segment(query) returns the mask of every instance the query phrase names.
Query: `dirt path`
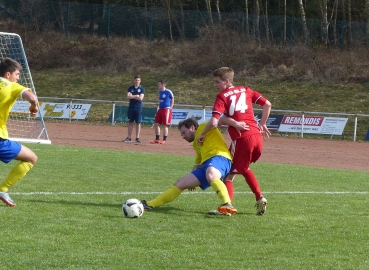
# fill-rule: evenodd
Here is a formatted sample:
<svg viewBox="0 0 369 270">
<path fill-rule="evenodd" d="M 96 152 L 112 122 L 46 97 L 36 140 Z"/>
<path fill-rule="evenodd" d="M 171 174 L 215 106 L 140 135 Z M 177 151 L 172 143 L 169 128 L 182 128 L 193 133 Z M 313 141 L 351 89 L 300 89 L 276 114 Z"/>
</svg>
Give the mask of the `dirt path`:
<svg viewBox="0 0 369 270">
<path fill-rule="evenodd" d="M 332 168 L 369 171 L 369 143 L 365 142 L 341 141 L 281 137 L 277 135 L 265 141 L 264 146 L 263 154 L 260 161 L 273 163 L 290 164 Z M 132 143 L 125 143 L 121 142 L 127 135 L 127 127 L 109 126 L 85 125 L 62 123 L 46 123 L 46 127 L 52 144 L 58 145 L 73 146 L 135 151 L 163 153 L 178 155 L 194 155 L 191 144 L 182 139 L 177 130 L 170 130 L 167 143 L 166 145 L 153 145 L 148 142 L 154 139 L 154 129 L 150 128 L 143 128 L 140 137 L 142 143 L 139 145 Z M 226 140 L 229 140 L 226 135 Z"/>
</svg>

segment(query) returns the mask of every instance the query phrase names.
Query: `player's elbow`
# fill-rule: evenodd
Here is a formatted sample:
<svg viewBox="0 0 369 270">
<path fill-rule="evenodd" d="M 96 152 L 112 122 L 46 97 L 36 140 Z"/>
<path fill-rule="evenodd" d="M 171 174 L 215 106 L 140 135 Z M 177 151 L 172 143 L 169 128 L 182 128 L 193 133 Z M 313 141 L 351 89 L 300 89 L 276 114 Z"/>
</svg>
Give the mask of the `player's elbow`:
<svg viewBox="0 0 369 270">
<path fill-rule="evenodd" d="M 26 91 L 22 94 L 22 98 L 26 100 L 31 103 L 31 104 L 36 105 L 38 101 L 36 95 L 35 96 L 32 92 L 28 91 Z"/>
<path fill-rule="evenodd" d="M 272 105 L 270 101 L 268 100 L 267 100 L 264 105 L 263 107 L 270 108 L 272 107 Z"/>
</svg>

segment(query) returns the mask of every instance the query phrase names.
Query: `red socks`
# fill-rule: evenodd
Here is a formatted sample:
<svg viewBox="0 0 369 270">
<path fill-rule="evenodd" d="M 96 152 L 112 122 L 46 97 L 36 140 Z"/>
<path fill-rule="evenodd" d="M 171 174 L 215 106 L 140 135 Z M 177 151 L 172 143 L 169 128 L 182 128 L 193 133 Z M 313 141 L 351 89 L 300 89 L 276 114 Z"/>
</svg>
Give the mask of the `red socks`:
<svg viewBox="0 0 369 270">
<path fill-rule="evenodd" d="M 258 182 L 256 178 L 256 177 L 252 171 L 252 170 L 249 169 L 246 173 L 243 174 L 244 177 L 251 190 L 255 195 L 256 199 L 256 201 L 258 201 L 262 195 Z"/>
<path fill-rule="evenodd" d="M 233 183 L 231 180 L 225 180 L 224 183 L 227 188 L 227 189 L 231 202 L 233 201 L 234 192 Z"/>
</svg>

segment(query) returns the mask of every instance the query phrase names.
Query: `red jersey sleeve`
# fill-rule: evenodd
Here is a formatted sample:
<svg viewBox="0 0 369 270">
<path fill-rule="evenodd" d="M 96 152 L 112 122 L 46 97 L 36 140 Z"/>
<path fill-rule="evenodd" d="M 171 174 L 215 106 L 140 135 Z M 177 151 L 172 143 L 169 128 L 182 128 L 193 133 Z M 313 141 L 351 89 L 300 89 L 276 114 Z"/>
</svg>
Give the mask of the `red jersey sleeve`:
<svg viewBox="0 0 369 270">
<path fill-rule="evenodd" d="M 222 114 L 226 113 L 226 101 L 222 96 L 221 94 L 218 94 L 214 103 L 213 109 L 212 112 L 212 116 L 216 118 L 217 119 L 219 119 Z"/>
<path fill-rule="evenodd" d="M 255 91 L 253 91 L 253 98 L 252 102 L 261 106 L 263 106 L 265 104 L 267 99 L 265 98 L 259 93 Z"/>
</svg>

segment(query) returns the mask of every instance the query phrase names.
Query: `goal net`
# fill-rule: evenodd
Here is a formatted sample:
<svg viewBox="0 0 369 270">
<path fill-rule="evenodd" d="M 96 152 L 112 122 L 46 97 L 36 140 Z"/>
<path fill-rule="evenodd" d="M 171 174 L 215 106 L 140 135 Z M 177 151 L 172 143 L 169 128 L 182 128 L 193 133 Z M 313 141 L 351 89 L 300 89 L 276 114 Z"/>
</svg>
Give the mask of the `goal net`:
<svg viewBox="0 0 369 270">
<path fill-rule="evenodd" d="M 39 112 L 36 117 L 31 117 L 29 113 L 29 101 L 18 99 L 11 110 L 7 124 L 9 135 L 9 139 L 20 142 L 51 144 L 42 115 L 39 107 Z M 0 32 L 0 58 L 2 59 L 6 57 L 12 58 L 22 65 L 22 69 L 18 83 L 32 90 L 36 96 L 36 93 L 27 60 L 22 41 L 19 35 L 11 33 Z"/>
</svg>

